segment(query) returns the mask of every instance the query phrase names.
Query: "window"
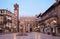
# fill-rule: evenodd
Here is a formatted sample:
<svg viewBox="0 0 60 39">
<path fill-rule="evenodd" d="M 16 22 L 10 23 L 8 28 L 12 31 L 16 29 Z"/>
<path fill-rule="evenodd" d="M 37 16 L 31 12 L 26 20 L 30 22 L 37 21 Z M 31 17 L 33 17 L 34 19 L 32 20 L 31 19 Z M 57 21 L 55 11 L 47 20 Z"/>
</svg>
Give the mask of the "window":
<svg viewBox="0 0 60 39">
<path fill-rule="evenodd" d="M 11 17 L 7 16 L 5 17 L 10 20 L 11 20 Z"/>
<path fill-rule="evenodd" d="M 1 13 L 4 13 L 3 9 L 2 11 L 1 9 Z"/>
<path fill-rule="evenodd" d="M 1 21 L 1 15 L 0 17 L 0 23 Z"/>
<path fill-rule="evenodd" d="M 9 28 L 11 28 L 11 23 L 9 23 Z"/>
<path fill-rule="evenodd" d="M 2 14 L 2 9 L 1 12 Z"/>
<path fill-rule="evenodd" d="M 4 11 L 4 14 L 6 14 L 6 11 Z"/>
<path fill-rule="evenodd" d="M 0 22 L 4 19 L 2 18 L 4 17 L 0 16 Z"/>
<path fill-rule="evenodd" d="M 2 24 L 2 21 L 0 21 L 0 24 Z"/>
<path fill-rule="evenodd" d="M 8 23 L 7 22 L 6 27 L 8 27 Z"/>
</svg>

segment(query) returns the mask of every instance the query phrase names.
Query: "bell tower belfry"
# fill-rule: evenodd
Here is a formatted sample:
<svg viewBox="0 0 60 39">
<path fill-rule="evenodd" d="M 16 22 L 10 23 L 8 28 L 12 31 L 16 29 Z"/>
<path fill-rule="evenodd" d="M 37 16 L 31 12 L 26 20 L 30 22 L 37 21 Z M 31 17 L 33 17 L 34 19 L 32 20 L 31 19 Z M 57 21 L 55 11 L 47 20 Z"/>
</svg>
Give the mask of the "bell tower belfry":
<svg viewBox="0 0 60 39">
<path fill-rule="evenodd" d="M 14 4 L 14 15 L 17 17 L 19 17 L 19 6 L 16 2 L 16 4 Z"/>
</svg>

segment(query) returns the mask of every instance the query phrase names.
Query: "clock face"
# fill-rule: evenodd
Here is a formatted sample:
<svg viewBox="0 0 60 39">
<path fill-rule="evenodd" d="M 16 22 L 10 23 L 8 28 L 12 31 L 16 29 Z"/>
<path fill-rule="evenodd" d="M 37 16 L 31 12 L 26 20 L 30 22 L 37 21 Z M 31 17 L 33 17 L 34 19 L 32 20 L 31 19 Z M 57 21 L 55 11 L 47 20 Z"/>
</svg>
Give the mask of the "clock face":
<svg viewBox="0 0 60 39">
<path fill-rule="evenodd" d="M 15 14 L 17 17 L 17 10 L 15 10 Z"/>
</svg>

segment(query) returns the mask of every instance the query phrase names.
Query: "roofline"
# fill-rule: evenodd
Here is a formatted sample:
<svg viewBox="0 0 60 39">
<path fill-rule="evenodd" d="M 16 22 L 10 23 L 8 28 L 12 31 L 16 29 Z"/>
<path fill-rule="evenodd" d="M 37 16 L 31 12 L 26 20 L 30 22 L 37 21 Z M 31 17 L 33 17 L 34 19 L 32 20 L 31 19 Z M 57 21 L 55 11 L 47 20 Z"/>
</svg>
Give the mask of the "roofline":
<svg viewBox="0 0 60 39">
<path fill-rule="evenodd" d="M 54 8 L 58 5 L 60 4 L 59 2 L 57 5 L 56 1 L 53 5 L 50 5 L 52 6 L 48 8 L 41 16 L 41 17 L 45 15 L 46 13 L 47 15 L 47 12 Z M 38 17 L 40 16 L 39 14 Z"/>
<path fill-rule="evenodd" d="M 12 12 L 6 9 L 0 9 L 0 10 L 4 10 L 10 12 L 12 15 L 13 13 Z"/>
<path fill-rule="evenodd" d="M 56 4 L 58 3 L 55 3 L 45 11 L 41 16 L 41 17 L 45 14 L 47 14 L 47 12 L 54 8 L 58 5 L 60 4 L 60 3 Z"/>
</svg>

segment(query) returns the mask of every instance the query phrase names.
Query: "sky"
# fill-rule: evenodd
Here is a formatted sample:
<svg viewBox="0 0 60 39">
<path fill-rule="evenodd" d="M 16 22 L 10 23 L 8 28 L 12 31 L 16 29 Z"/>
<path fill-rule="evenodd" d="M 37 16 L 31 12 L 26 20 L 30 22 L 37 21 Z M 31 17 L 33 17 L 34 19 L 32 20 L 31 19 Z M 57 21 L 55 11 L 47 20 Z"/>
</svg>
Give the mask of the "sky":
<svg viewBox="0 0 60 39">
<path fill-rule="evenodd" d="M 50 6 L 56 2 L 55 0 L 0 0 L 0 9 L 8 9 L 9 11 L 14 12 L 14 5 L 15 3 L 19 4 L 19 17 L 26 16 L 35 16 L 46 11 Z"/>
</svg>

